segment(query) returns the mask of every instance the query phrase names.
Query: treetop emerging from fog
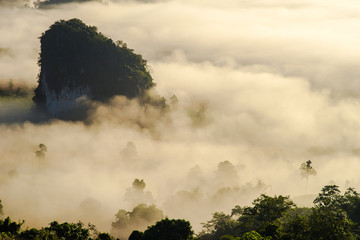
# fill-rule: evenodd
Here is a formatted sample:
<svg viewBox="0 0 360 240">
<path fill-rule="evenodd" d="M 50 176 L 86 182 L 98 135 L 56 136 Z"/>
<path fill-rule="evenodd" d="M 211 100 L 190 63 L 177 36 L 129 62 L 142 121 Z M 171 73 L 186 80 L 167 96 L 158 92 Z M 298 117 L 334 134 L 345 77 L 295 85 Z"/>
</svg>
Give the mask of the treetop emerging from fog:
<svg viewBox="0 0 360 240">
<path fill-rule="evenodd" d="M 147 68 L 146 62 L 140 54 L 135 54 L 133 50 L 128 48 L 126 44 L 121 41 L 114 42 L 99 32 L 95 26 L 88 26 L 78 19 L 62 20 L 56 22 L 46 31 L 40 36 L 41 44 L 41 51 L 38 63 L 41 68 L 39 79 L 39 84 L 35 91 L 35 96 L 33 99 L 37 106 L 42 108 L 49 105 L 49 93 L 54 92 L 58 99 L 65 96 L 59 96 L 65 92 L 82 95 L 86 94 L 89 98 L 94 100 L 105 101 L 116 95 L 123 95 L 129 98 L 142 96 L 146 90 L 154 86 L 153 80 Z"/>
</svg>

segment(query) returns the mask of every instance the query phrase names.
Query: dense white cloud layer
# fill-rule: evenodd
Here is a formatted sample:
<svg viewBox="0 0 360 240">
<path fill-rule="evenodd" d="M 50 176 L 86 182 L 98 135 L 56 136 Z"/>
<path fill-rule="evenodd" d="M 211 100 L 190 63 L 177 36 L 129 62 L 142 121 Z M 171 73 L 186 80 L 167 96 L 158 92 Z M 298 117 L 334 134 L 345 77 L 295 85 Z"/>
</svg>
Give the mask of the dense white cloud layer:
<svg viewBox="0 0 360 240">
<path fill-rule="evenodd" d="M 301 179 L 298 170 L 302 162 L 311 159 L 319 175 L 310 178 L 308 193 L 317 193 L 324 184 L 332 183 L 359 188 L 360 180 L 354 169 L 359 169 L 360 104 L 358 91 L 360 87 L 358 61 L 360 54 L 359 44 L 360 4 L 356 1 L 341 2 L 320 0 L 312 1 L 216 1 L 175 1 L 111 1 L 107 4 L 93 3 L 63 5 L 47 10 L 9 6 L 0 7 L 0 83 L 6 83 L 11 79 L 35 87 L 39 71 L 37 60 L 40 46 L 38 37 L 55 21 L 61 19 L 79 18 L 87 24 L 97 26 L 100 31 L 114 40 L 122 40 L 147 59 L 157 86 L 156 92 L 168 99 L 175 93 L 180 102 L 164 115 L 154 108 L 145 112 L 136 102 L 117 97 L 108 105 L 95 104 L 91 116 L 93 124 L 54 121 L 44 124 L 16 123 L 18 119 L 26 119 L 31 107 L 29 103 L 0 101 L 0 174 L 0 198 L 4 203 L 6 213 L 17 218 L 24 218 L 30 224 L 43 225 L 55 219 L 71 221 L 91 221 L 107 232 L 118 208 L 128 208 L 123 196 L 135 178 L 144 179 L 157 204 L 170 217 L 185 217 L 199 230 L 200 221 L 208 220 L 212 211 L 228 210 L 236 204 L 247 204 L 261 192 L 297 195 L 306 193 L 305 181 Z M 233 164 L 238 176 L 228 193 L 217 193 L 226 180 L 219 178 L 218 163 L 226 160 Z M 129 162 L 121 153 L 129 140 L 137 146 L 137 158 Z M 87 199 L 93 199 L 102 206 L 90 215 L 83 212 L 80 204 Z M 49 147 L 45 159 L 39 160 L 34 156 L 41 142 Z M 174 204 L 183 205 L 184 209 L 174 208 Z M 146 129 L 133 122 L 145 124 Z"/>
</svg>

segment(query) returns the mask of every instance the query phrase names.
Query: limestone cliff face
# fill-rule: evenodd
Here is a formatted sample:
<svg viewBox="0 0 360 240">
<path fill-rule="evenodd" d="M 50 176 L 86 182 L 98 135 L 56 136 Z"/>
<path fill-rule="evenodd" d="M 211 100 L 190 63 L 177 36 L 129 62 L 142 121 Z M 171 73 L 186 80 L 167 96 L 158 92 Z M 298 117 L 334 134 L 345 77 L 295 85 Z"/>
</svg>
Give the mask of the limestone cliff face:
<svg viewBox="0 0 360 240">
<path fill-rule="evenodd" d="M 87 99 L 105 102 L 116 95 L 122 95 L 131 98 L 141 97 L 145 94 L 146 90 L 154 86 L 151 76 L 147 69 L 146 62 L 141 55 L 135 54 L 132 49 L 127 48 L 126 44 L 119 42 L 115 43 L 110 39 L 98 32 L 96 27 L 88 26 L 78 19 L 72 19 L 67 21 L 61 20 L 51 25 L 49 30 L 45 31 L 40 38 L 41 44 L 41 49 L 39 61 L 40 71 L 38 82 L 39 84 L 35 91 L 35 95 L 33 99 L 38 109 L 44 111 L 53 117 L 62 118 L 67 115 L 66 119 L 73 119 L 69 115 L 78 113 L 80 108 L 84 108 L 84 103 Z"/>
<path fill-rule="evenodd" d="M 42 95 L 44 95 L 45 99 L 44 106 L 47 113 L 54 117 L 60 117 L 60 118 L 68 112 L 82 107 L 85 101 L 92 98 L 91 93 L 89 86 L 83 86 L 75 87 L 71 88 L 70 86 L 63 86 L 59 92 L 49 88 L 47 82 L 46 78 L 46 74 L 43 74 L 41 81 L 41 86 L 40 90 Z"/>
</svg>

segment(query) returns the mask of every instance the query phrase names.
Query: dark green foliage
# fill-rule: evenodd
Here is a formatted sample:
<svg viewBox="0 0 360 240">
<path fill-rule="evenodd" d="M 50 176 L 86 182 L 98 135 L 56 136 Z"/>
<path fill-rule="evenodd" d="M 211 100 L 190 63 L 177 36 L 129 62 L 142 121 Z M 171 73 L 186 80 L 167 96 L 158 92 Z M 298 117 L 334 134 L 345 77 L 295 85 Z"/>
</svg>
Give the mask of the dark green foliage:
<svg viewBox="0 0 360 240">
<path fill-rule="evenodd" d="M 98 233 L 94 225 L 89 224 L 88 228 L 85 228 L 81 222 L 77 223 L 67 223 L 67 222 L 60 224 L 55 221 L 49 224 L 51 226 L 43 228 L 39 230 L 34 228 L 25 230 L 21 232 L 18 231 L 17 234 L 13 234 L 10 236 L 17 236 L 16 240 L 17 239 L 26 240 L 40 240 L 44 239 L 53 240 L 63 240 L 67 239 L 76 240 L 114 240 L 114 238 L 107 233 Z"/>
<path fill-rule="evenodd" d="M 283 240 L 310 240 L 310 228 L 309 217 L 312 212 L 310 208 L 294 208 L 286 212 L 283 217 L 280 218 L 278 222 L 279 227 L 277 233 L 277 238 Z"/>
<path fill-rule="evenodd" d="M 354 189 L 350 188 L 349 188 L 345 193 L 343 197 L 344 201 L 343 199 L 342 207 L 346 212 L 348 215 L 349 219 L 353 222 L 354 226 L 354 232 L 358 235 L 356 236 L 360 236 L 360 196 Z"/>
<path fill-rule="evenodd" d="M 144 234 L 145 233 L 136 230 L 134 231 L 133 231 L 129 237 L 129 239 L 127 240 L 141 240 Z"/>
<path fill-rule="evenodd" d="M 352 211 L 351 202 L 358 198 L 357 193 L 352 190 L 347 190 L 346 196 L 341 196 L 340 191 L 336 185 L 329 185 L 324 187 L 318 197 L 314 201 L 315 206 L 312 213 L 310 217 L 311 235 L 311 239 L 345 240 L 349 240 L 356 239 L 356 234 L 354 230 L 354 224 L 349 217 Z"/>
<path fill-rule="evenodd" d="M 293 202 L 288 197 L 280 196 L 269 197 L 263 194 L 253 201 L 253 206 L 243 208 L 236 206 L 230 215 L 220 212 L 214 213 L 212 219 L 204 224 L 204 231 L 199 234 L 199 238 L 194 238 L 194 233 L 189 222 L 185 220 L 166 218 L 147 228 L 144 232 L 138 231 L 133 231 L 139 223 L 147 219 L 153 219 L 154 215 L 160 214 L 162 217 L 162 212 L 154 206 L 149 207 L 144 204 L 139 204 L 131 213 L 121 209 L 116 216 L 118 220 L 112 225 L 121 231 L 131 229 L 132 233 L 120 239 L 139 240 L 192 240 L 196 239 L 207 240 L 353 240 L 360 239 L 359 232 L 359 220 L 360 196 L 355 190 L 350 188 L 342 195 L 337 185 L 330 185 L 324 187 L 314 201 L 314 208 L 296 208 Z M 39 240 L 43 239 L 56 240 L 72 239 L 77 240 L 114 240 L 112 236 L 107 233 L 99 233 L 93 225 L 89 224 L 88 228 L 84 228 L 82 223 L 64 223 L 52 222 L 49 226 L 39 230 L 34 228 L 21 231 L 22 222 L 12 222 L 9 217 L 0 221 L 0 239 L 8 239 Z M 139 179 L 136 183 L 142 183 Z"/>
<path fill-rule="evenodd" d="M 34 101 L 38 107 L 44 106 L 45 100 L 45 96 L 43 89 L 46 87 L 57 94 L 65 87 L 72 89 L 85 86 L 90 89 L 90 98 L 94 100 L 106 101 L 115 95 L 123 95 L 129 98 L 141 97 L 145 95 L 145 91 L 155 85 L 147 68 L 147 62 L 143 59 L 141 55 L 135 54 L 133 50 L 128 48 L 126 44 L 120 41 L 115 43 L 110 39 L 98 32 L 96 27 L 85 25 L 80 19 L 72 19 L 67 21 L 63 20 L 58 21 L 51 25 L 49 30 L 45 31 L 40 38 L 41 44 L 41 51 L 38 63 L 42 69 L 39 76 L 39 84 L 35 91 Z"/>
<path fill-rule="evenodd" d="M 305 240 L 309 239 L 310 240 L 310 234 L 309 223 L 308 218 L 299 216 L 298 216 L 286 223 L 287 224 L 282 227 L 284 227 L 283 231 L 280 231 L 280 238 L 284 240 Z"/>
<path fill-rule="evenodd" d="M 235 237 L 231 235 L 228 234 L 223 236 L 218 239 L 223 240 L 270 240 L 273 238 L 269 237 L 262 237 L 260 234 L 253 230 L 253 231 L 248 232 L 244 233 L 241 237 Z"/>
<path fill-rule="evenodd" d="M 255 231 L 264 236 L 268 236 L 274 239 L 277 234 L 278 227 L 277 220 L 283 216 L 286 212 L 296 205 L 286 196 L 276 196 L 272 197 L 262 194 L 259 198 L 255 199 L 252 207 L 246 207 L 242 208 L 237 206 L 233 209 L 231 215 L 227 215 L 223 213 L 216 213 L 213 215 L 213 219 L 203 224 L 204 230 L 200 235 L 202 240 L 215 240 L 219 239 L 223 236 L 229 234 L 235 237 L 239 237 L 248 232 Z"/>
<path fill-rule="evenodd" d="M 84 228 L 83 229 L 83 224 L 79 222 L 80 223 L 67 223 L 67 222 L 60 224 L 56 221 L 50 223 L 50 226 L 44 229 L 47 231 L 54 234 L 55 235 L 59 238 L 69 239 L 78 240 L 86 240 L 90 237 L 89 230 Z"/>
<path fill-rule="evenodd" d="M 228 235 L 225 235 L 221 237 L 220 236 L 220 240 L 240 240 L 240 238 L 239 237 L 235 237 L 231 235 L 227 234 Z"/>
<path fill-rule="evenodd" d="M 205 231 L 199 234 L 202 240 L 212 240 L 225 239 L 232 240 L 255 239 L 290 240 L 351 240 L 360 239 L 359 232 L 360 195 L 352 189 L 348 189 L 343 196 L 337 185 L 330 185 L 324 187 L 314 201 L 314 208 L 294 208 L 295 204 L 287 197 L 281 196 L 270 197 L 263 194 L 258 198 L 254 200 L 252 207 L 246 207 L 242 208 L 237 206 L 233 209 L 231 215 L 227 215 L 223 213 L 214 213 L 213 219 L 204 224 Z M 236 221 L 233 216 L 238 216 Z"/>
<path fill-rule="evenodd" d="M 0 215 L 4 214 L 3 213 L 3 206 L 1 202 L 1 199 L 0 202 Z"/>
<path fill-rule="evenodd" d="M 23 222 L 15 223 L 17 222 L 12 222 L 10 218 L 8 217 L 4 220 L 0 220 L 0 233 L 4 233 L 8 235 L 9 236 L 17 235 L 20 231 L 21 225 L 22 227 Z"/>
<path fill-rule="evenodd" d="M 24 239 L 31 240 L 39 238 L 40 234 L 41 236 L 40 230 L 33 228 L 32 229 L 28 229 L 24 231 L 23 230 L 20 234 L 20 238 Z"/>
<path fill-rule="evenodd" d="M 253 201 L 253 207 L 245 207 L 242 214 L 243 216 L 256 218 L 255 220 L 259 222 L 270 223 L 284 215 L 282 214 L 296 205 L 290 200 L 288 196 L 276 196 L 272 197 L 262 194 L 261 196 Z"/>
<path fill-rule="evenodd" d="M 218 239 L 223 236 L 229 234 L 235 234 L 236 228 L 238 226 L 238 222 L 231 216 L 226 214 L 222 212 L 217 212 L 213 214 L 213 218 L 209 221 L 205 223 L 203 223 L 203 227 L 204 229 L 200 234 L 202 239 L 206 240 L 207 239 Z"/>
<path fill-rule="evenodd" d="M 320 208 L 325 207 L 330 207 L 337 208 L 341 206 L 342 204 L 342 197 L 340 193 L 339 187 L 335 185 L 328 185 L 324 187 L 323 187 L 321 191 L 318 196 L 313 202 L 316 205 L 314 206 Z"/>
<path fill-rule="evenodd" d="M 238 220 L 239 224 L 240 233 L 254 230 L 266 236 L 274 237 L 278 228 L 275 221 L 276 220 L 283 216 L 284 213 L 296 205 L 286 196 L 276 196 L 272 197 L 262 194 L 261 196 L 253 201 L 253 207 L 245 207 L 242 212 L 242 214 Z"/>
<path fill-rule="evenodd" d="M 262 237 L 259 233 L 253 230 L 254 231 L 247 232 L 243 234 L 241 238 L 237 238 L 240 240 L 264 240 L 268 239 L 271 240 L 271 238 Z"/>
<path fill-rule="evenodd" d="M 188 240 L 193 239 L 193 233 L 192 228 L 189 222 L 181 219 L 170 219 L 166 218 L 158 222 L 154 225 L 149 227 L 144 233 L 143 237 L 140 239 L 145 240 Z"/>
<path fill-rule="evenodd" d="M 96 240 L 111 240 L 115 239 L 108 234 L 108 233 L 102 233 L 98 234 L 98 236 Z"/>
<path fill-rule="evenodd" d="M 314 208 L 311 216 L 310 217 L 311 235 L 311 239 L 316 240 L 326 239 L 329 240 L 349 240 L 356 239 L 352 231 L 353 226 L 351 221 L 347 218 L 345 213 L 341 209 L 319 208 Z"/>
</svg>

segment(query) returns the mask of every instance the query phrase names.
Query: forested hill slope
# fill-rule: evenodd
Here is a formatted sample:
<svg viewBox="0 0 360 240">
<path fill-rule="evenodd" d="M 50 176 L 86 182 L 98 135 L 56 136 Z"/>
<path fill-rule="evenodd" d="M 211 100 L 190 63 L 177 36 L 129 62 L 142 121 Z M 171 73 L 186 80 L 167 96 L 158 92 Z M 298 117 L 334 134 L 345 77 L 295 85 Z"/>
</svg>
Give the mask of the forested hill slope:
<svg viewBox="0 0 360 240">
<path fill-rule="evenodd" d="M 80 103 L 79 98 L 84 97 L 94 100 L 101 101 L 106 101 L 115 95 L 123 95 L 129 98 L 135 98 L 143 95 L 146 90 L 154 86 L 153 80 L 147 68 L 146 62 L 141 55 L 136 54 L 123 43 L 119 41 L 115 43 L 110 39 L 98 32 L 96 27 L 92 26 L 88 26 L 78 19 L 72 19 L 67 21 L 61 20 L 54 23 L 48 30 L 44 32 L 40 38 L 41 42 L 41 51 L 38 63 L 40 67 L 39 82 L 38 86 L 35 90 L 35 95 L 33 99 L 38 109 L 44 110 L 52 116 L 59 117 L 63 113 L 75 109 Z"/>
</svg>

